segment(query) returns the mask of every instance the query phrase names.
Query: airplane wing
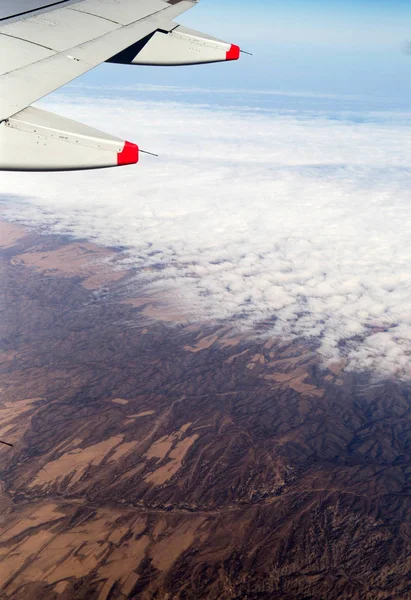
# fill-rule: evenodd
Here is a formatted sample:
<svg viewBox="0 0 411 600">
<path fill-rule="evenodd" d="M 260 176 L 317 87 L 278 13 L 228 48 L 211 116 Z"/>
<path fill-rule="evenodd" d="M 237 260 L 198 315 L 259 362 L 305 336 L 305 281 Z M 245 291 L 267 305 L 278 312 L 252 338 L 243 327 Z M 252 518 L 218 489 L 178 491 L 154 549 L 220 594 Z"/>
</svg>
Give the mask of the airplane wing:
<svg viewBox="0 0 411 600">
<path fill-rule="evenodd" d="M 0 10 L 0 170 L 35 171 L 89 169 L 136 163 L 138 159 L 138 146 L 73 121 L 31 106 L 34 102 L 104 62 L 138 65 L 183 65 L 216 62 L 239 59 L 240 49 L 236 46 L 180 25 L 172 20 L 197 4 L 198 0 L 3 0 Z"/>
</svg>

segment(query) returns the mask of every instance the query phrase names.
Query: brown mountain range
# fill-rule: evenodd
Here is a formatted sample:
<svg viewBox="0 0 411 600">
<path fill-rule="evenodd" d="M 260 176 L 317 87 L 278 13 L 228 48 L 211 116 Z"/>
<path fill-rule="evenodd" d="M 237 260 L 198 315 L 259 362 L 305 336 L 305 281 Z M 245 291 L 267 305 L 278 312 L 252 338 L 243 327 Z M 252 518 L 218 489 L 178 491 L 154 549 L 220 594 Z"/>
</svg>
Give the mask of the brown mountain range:
<svg viewBox="0 0 411 600">
<path fill-rule="evenodd" d="M 146 600 L 323 599 L 391 600 L 411 598 L 411 432 L 410 387 L 394 382 L 374 383 L 370 374 L 345 373 L 343 364 L 322 368 L 314 349 L 300 342 L 245 338 L 226 325 L 192 323 L 177 317 L 159 298 L 136 292 L 135 274 L 116 270 L 116 251 L 54 236 L 43 236 L 3 222 L 0 226 L 0 437 L 15 447 L 0 446 L 1 491 L 0 597 L 6 599 L 83 599 L 113 600 L 131 598 Z"/>
</svg>

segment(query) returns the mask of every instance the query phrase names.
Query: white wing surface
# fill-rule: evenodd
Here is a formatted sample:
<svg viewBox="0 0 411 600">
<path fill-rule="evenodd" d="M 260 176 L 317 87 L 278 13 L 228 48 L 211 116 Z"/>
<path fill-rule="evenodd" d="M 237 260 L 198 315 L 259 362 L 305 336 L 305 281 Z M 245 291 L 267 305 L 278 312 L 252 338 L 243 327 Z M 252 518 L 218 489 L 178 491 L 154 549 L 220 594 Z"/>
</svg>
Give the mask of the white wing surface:
<svg viewBox="0 0 411 600">
<path fill-rule="evenodd" d="M 69 120 L 56 117 L 29 105 L 105 61 L 130 64 L 174 65 L 235 60 L 239 55 L 239 48 L 217 39 L 179 26 L 173 19 L 195 5 L 197 0 L 52 0 L 15 0 L 7 6 L 7 1 L 0 11 L 0 170 L 60 170 L 103 167 L 138 162 L 138 150 L 130 151 L 135 146 Z M 93 148 L 88 157 L 85 148 Z M 75 147 L 79 148 L 77 160 Z"/>
</svg>

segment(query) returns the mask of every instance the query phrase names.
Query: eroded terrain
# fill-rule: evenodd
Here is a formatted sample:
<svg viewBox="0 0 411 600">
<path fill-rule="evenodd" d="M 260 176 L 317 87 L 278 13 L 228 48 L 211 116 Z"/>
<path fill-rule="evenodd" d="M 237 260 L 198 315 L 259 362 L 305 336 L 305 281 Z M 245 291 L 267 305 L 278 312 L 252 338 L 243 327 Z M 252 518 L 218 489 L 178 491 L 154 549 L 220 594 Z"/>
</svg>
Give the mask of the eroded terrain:
<svg viewBox="0 0 411 600">
<path fill-rule="evenodd" d="M 0 598 L 8 599 L 209 599 L 397 599 L 411 598 L 411 419 L 409 389 L 394 382 L 375 383 L 368 374 L 356 375 L 344 372 L 342 364 L 321 369 L 314 349 L 300 343 L 246 339 L 227 326 L 200 325 L 179 319 L 145 293 L 131 295 L 126 273 L 115 268 L 115 252 L 88 243 L 34 234 L 4 223 L 0 225 L 0 438 L 14 444 L 13 449 L 1 446 Z"/>
</svg>

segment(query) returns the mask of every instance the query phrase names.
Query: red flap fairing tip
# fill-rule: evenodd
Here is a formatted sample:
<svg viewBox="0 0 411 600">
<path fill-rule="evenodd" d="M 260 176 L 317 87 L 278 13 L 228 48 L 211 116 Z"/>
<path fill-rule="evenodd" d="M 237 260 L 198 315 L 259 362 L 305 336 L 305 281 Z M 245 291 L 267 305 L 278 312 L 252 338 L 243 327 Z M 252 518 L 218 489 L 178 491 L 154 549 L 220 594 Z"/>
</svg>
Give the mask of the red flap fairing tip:
<svg viewBox="0 0 411 600">
<path fill-rule="evenodd" d="M 236 45 L 231 45 L 230 49 L 227 51 L 226 58 L 227 61 L 238 60 L 240 56 L 240 47 Z"/>
<path fill-rule="evenodd" d="M 139 159 L 139 149 L 137 145 L 126 141 L 123 148 L 121 152 L 117 154 L 117 163 L 119 166 L 123 165 L 136 164 Z"/>
</svg>

